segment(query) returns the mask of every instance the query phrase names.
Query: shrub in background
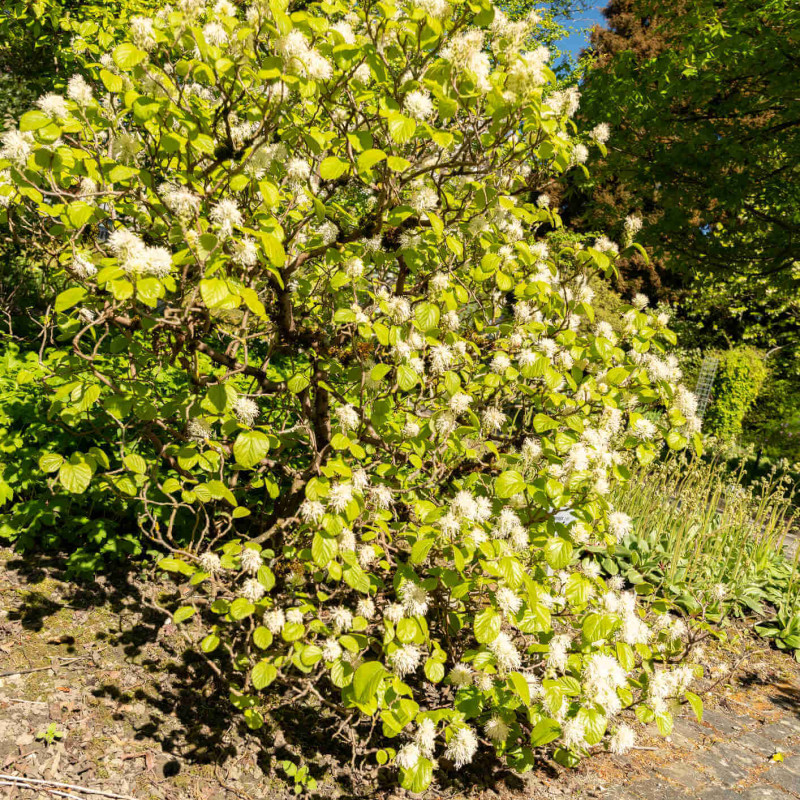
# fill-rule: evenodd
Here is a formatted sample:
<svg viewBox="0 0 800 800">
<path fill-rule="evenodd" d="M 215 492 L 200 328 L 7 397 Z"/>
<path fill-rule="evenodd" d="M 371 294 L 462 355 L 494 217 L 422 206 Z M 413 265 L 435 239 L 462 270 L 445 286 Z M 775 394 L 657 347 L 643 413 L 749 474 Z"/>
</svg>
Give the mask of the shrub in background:
<svg viewBox="0 0 800 800">
<path fill-rule="evenodd" d="M 726 351 L 709 354 L 719 358 L 719 362 L 713 388 L 713 399 L 704 418 L 704 432 L 715 436 L 724 441 L 733 440 L 741 434 L 743 419 L 754 403 L 768 374 L 762 353 L 750 347 L 739 347 Z"/>
<path fill-rule="evenodd" d="M 192 585 L 187 603 L 175 612 L 232 687 L 231 700 L 255 729 L 276 705 L 324 704 L 347 734 L 356 768 L 393 763 L 405 788 L 423 791 L 437 764 L 464 767 L 483 745 L 518 771 L 532 767 L 539 748 L 550 746 L 566 765 L 602 742 L 621 753 L 635 741 L 622 711 L 671 731 L 670 703 L 686 694 L 693 669 L 665 665 L 684 651 L 684 629 L 664 614 L 654 626 L 621 580 L 605 584 L 594 565 L 576 562 L 576 544 L 612 545 L 629 531 L 630 519 L 608 502 L 612 484 L 626 478 L 630 461 L 652 461 L 665 440 L 673 450 L 699 443 L 693 400 L 667 347 L 675 337 L 641 295 L 623 309 L 622 335 L 594 319 L 590 278 L 612 270 L 619 247 L 606 238 L 551 247 L 538 231 L 561 223 L 541 189 L 556 174 L 582 166 L 593 143 L 602 150 L 607 130 L 573 136 L 577 91 L 553 91 L 547 50 L 523 51 L 535 15 L 513 24 L 487 2 L 419 2 L 406 5 L 318 3 L 290 14 L 280 2 L 254 4 L 243 13 L 229 2 L 184 1 L 130 24 L 131 38 L 69 80 L 65 95 L 47 94 L 1 140 L 3 217 L 13 232 L 39 247 L 45 268 L 71 283 L 58 297 L 44 334 L 51 347 L 40 386 L 65 430 L 92 429 L 92 443 L 43 448 L 38 463 L 67 492 L 136 505 L 143 534 L 171 553 L 160 565 Z"/>
</svg>

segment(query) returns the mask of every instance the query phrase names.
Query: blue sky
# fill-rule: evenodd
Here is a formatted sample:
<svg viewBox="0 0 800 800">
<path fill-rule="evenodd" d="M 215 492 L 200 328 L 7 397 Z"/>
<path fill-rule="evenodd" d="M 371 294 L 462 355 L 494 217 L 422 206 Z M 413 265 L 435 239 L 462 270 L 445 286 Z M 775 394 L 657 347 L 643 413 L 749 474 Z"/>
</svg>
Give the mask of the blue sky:
<svg viewBox="0 0 800 800">
<path fill-rule="evenodd" d="M 569 37 L 559 42 L 559 47 L 566 52 L 576 56 L 585 47 L 588 42 L 589 34 L 592 27 L 597 24 L 603 24 L 603 18 L 601 12 L 606 3 L 596 3 L 593 7 L 573 20 L 570 26 L 575 30 Z"/>
</svg>

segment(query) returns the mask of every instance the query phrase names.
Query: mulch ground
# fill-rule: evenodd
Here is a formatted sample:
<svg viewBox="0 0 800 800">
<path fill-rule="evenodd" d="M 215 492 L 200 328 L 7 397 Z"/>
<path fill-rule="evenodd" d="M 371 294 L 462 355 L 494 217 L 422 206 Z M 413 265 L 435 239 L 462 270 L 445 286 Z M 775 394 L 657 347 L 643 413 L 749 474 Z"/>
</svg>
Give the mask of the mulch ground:
<svg viewBox="0 0 800 800">
<path fill-rule="evenodd" d="M 143 603 L 146 583 L 129 574 L 83 586 L 64 580 L 58 566 L 0 549 L 0 676 L 0 699 L 0 798 L 42 798 L 54 795 L 3 785 L 3 774 L 53 781 L 149 800 L 222 800 L 293 797 L 279 765 L 284 758 L 297 761 L 314 746 L 312 721 L 290 719 L 285 731 L 250 733 L 210 677 L 205 663 L 185 654 L 185 642 L 165 615 Z M 800 666 L 784 654 L 765 649 L 763 641 L 750 638 L 744 625 L 730 629 L 728 643 L 707 648 L 707 674 L 696 690 L 718 684 L 706 701 L 706 711 L 701 724 L 685 709 L 667 742 L 646 728 L 636 750 L 622 758 L 601 752 L 570 771 L 548 762 L 524 776 L 483 772 L 467 776 L 469 784 L 437 785 L 426 797 L 480 800 L 555 800 L 568 797 L 625 800 L 789 800 L 800 796 Z M 319 797 L 404 797 L 402 790 L 375 791 L 374 787 L 346 787 L 323 756 L 312 762 Z M 750 653 L 729 680 L 725 675 L 744 653 Z M 86 800 L 92 796 L 64 790 Z"/>
</svg>

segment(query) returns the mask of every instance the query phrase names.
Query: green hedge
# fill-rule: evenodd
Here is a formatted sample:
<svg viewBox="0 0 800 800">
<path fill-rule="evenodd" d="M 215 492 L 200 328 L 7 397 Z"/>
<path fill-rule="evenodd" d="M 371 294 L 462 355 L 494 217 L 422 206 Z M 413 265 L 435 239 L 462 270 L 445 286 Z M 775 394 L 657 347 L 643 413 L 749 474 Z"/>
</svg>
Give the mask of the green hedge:
<svg viewBox="0 0 800 800">
<path fill-rule="evenodd" d="M 712 391 L 712 399 L 704 420 L 704 432 L 726 440 L 736 439 L 741 433 L 743 419 L 755 402 L 768 375 L 768 371 L 761 353 L 753 348 L 747 347 L 738 347 L 731 350 L 708 354 L 719 357 L 719 364 Z"/>
</svg>

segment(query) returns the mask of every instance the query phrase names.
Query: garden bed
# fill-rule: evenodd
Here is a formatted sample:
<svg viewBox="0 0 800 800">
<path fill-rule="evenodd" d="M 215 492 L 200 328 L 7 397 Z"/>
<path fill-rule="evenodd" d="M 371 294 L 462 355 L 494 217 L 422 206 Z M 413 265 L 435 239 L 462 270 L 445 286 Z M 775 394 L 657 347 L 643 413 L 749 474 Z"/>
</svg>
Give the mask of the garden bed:
<svg viewBox="0 0 800 800">
<path fill-rule="evenodd" d="M 292 797 L 279 762 L 298 759 L 316 750 L 313 720 L 285 718 L 284 730 L 247 731 L 203 662 L 184 657 L 184 640 L 165 615 L 148 606 L 152 601 L 134 575 L 118 575 L 83 587 L 61 580 L 58 564 L 32 567 L 30 562 L 7 550 L 0 551 L 0 673 L 15 672 L 0 679 L 0 772 L 91 787 L 142 798 L 198 798 L 227 800 L 238 797 Z M 703 726 L 679 719 L 670 744 L 649 729 L 639 741 L 640 748 L 623 758 L 601 753 L 570 771 L 548 762 L 522 777 L 480 767 L 463 775 L 464 785 L 434 786 L 428 796 L 529 798 L 598 797 L 603 790 L 643 779 L 652 780 L 718 740 L 725 740 L 733 731 L 714 728 L 714 720 L 731 719 L 745 731 L 772 724 L 795 724 L 800 668 L 789 656 L 767 649 L 740 626 L 730 632 L 739 642 L 707 649 L 706 661 L 716 665 L 701 683 L 708 687 L 749 647 L 754 653 L 741 665 L 732 684 L 721 681 L 707 707 L 711 709 Z M 311 771 L 318 781 L 317 794 L 324 797 L 375 796 L 375 787 L 351 782 L 347 774 L 321 756 L 311 761 Z M 63 734 L 48 744 L 41 737 L 52 724 L 51 734 Z M 35 793 L 20 790 L 17 796 L 33 797 Z M 791 753 L 789 738 L 782 751 Z"/>
</svg>

